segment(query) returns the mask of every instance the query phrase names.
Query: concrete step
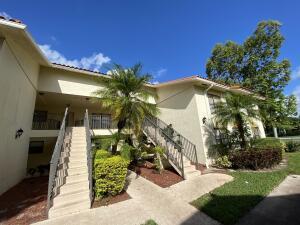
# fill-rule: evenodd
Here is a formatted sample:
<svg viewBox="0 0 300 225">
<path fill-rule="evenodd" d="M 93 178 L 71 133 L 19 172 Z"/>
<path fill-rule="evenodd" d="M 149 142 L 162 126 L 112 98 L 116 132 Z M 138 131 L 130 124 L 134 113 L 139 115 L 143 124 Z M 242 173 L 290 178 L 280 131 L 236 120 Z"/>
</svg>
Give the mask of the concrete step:
<svg viewBox="0 0 300 225">
<path fill-rule="evenodd" d="M 79 175 L 67 176 L 66 179 L 66 183 L 68 183 L 68 184 L 81 182 L 88 181 L 88 175 L 89 177 L 88 173 L 84 173 Z"/>
<path fill-rule="evenodd" d="M 53 206 L 49 211 L 49 218 L 55 218 L 68 215 L 79 212 L 83 210 L 86 210 L 90 208 L 90 200 L 86 200 L 84 201 L 78 202 L 74 202 L 70 205 L 60 206 L 62 207 L 57 207 Z"/>
<path fill-rule="evenodd" d="M 191 166 L 193 165 L 185 167 L 184 168 L 184 173 L 195 171 L 196 171 L 195 166 Z"/>
<path fill-rule="evenodd" d="M 85 165 L 85 166 L 73 168 L 68 168 L 67 170 L 67 174 L 70 175 L 79 175 L 85 173 L 89 172 L 88 171 L 87 165 Z"/>
<path fill-rule="evenodd" d="M 200 174 L 201 176 L 200 171 L 196 170 L 192 171 L 189 171 L 184 173 L 185 179 L 190 179 L 194 177 L 200 176 Z"/>
<path fill-rule="evenodd" d="M 53 204 L 55 207 L 59 207 L 61 205 L 65 203 L 72 202 L 72 200 L 86 200 L 87 196 L 89 199 L 89 190 L 83 190 L 85 191 L 73 192 L 74 193 L 61 194 L 57 195 L 53 200 Z"/>
<path fill-rule="evenodd" d="M 60 192 L 58 193 L 63 194 L 72 193 L 76 192 L 89 190 L 89 182 L 85 181 L 81 181 L 79 182 L 71 182 L 66 183 L 61 187 L 60 188 Z"/>
<path fill-rule="evenodd" d="M 68 159 L 68 163 L 72 163 L 70 164 L 74 163 L 77 164 L 75 163 L 85 162 L 83 163 L 87 164 L 87 158 L 86 157 L 82 157 L 78 158 L 74 156 L 73 157 L 69 157 Z"/>
<path fill-rule="evenodd" d="M 73 149 L 86 149 L 86 143 L 82 144 L 83 143 L 77 144 L 79 143 L 74 143 L 70 145 L 70 151 Z"/>
<path fill-rule="evenodd" d="M 73 163 L 75 162 L 69 163 L 71 162 L 67 163 L 68 169 L 72 169 L 81 168 L 87 166 L 87 162 L 81 162 Z"/>
<path fill-rule="evenodd" d="M 85 154 L 80 154 L 82 153 L 78 154 L 74 154 L 76 153 L 72 154 L 70 158 L 69 157 L 69 162 L 76 161 L 82 161 L 87 159 L 87 155 Z"/>
</svg>

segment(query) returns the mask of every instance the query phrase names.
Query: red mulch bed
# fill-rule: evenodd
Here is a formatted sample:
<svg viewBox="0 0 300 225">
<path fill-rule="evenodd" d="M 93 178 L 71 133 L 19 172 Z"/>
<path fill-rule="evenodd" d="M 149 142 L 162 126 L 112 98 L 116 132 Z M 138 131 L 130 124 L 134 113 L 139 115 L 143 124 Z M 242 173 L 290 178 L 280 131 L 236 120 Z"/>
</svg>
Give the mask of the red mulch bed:
<svg viewBox="0 0 300 225">
<path fill-rule="evenodd" d="M 4 193 L 0 197 L 0 225 L 26 225 L 43 220 L 47 218 L 46 210 L 47 206 L 47 195 L 48 181 L 48 177 L 39 177 L 35 178 L 29 178 L 24 180 Z"/>
<path fill-rule="evenodd" d="M 175 184 L 178 183 L 184 179 L 176 173 L 175 170 L 171 169 L 166 169 L 161 172 L 161 174 L 156 170 L 152 168 L 149 168 L 149 162 L 147 162 L 145 166 L 135 166 L 131 169 L 139 175 L 152 182 L 163 188 L 170 187 L 170 186 Z"/>
<path fill-rule="evenodd" d="M 101 199 L 94 200 L 92 206 L 92 208 L 95 208 L 103 206 L 107 206 L 113 204 L 130 199 L 131 198 L 126 191 L 124 191 L 119 194 L 115 196 L 108 196 Z"/>
</svg>

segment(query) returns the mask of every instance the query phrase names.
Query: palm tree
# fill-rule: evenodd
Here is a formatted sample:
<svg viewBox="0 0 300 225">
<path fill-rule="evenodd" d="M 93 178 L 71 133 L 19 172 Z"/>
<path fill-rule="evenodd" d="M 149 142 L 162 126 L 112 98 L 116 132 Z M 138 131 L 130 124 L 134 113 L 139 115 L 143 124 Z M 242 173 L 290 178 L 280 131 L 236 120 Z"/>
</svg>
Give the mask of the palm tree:
<svg viewBox="0 0 300 225">
<path fill-rule="evenodd" d="M 145 117 L 149 115 L 156 116 L 159 111 L 156 105 L 148 102 L 150 97 L 157 97 L 153 94 L 145 89 L 145 84 L 151 80 L 151 76 L 148 74 L 142 74 L 142 64 L 137 64 L 130 68 L 126 69 L 115 63 L 110 71 L 110 79 L 98 78 L 100 83 L 104 84 L 104 88 L 96 91 L 95 94 L 99 99 L 103 107 L 113 111 L 113 119 L 116 121 L 118 130 L 115 136 L 115 141 L 111 151 L 115 154 L 116 152 L 118 143 L 119 143 L 123 129 L 127 127 L 133 130 L 134 134 L 138 135 L 141 129 L 141 126 Z"/>
<path fill-rule="evenodd" d="M 239 134 L 240 143 L 240 147 L 243 149 L 247 147 L 246 135 L 248 126 L 252 121 L 254 119 L 259 119 L 259 112 L 257 108 L 253 97 L 251 96 L 236 94 L 230 93 L 225 94 L 225 102 L 219 102 L 215 108 L 214 115 L 217 124 L 221 124 L 225 128 L 227 128 L 229 124 L 236 126 Z"/>
</svg>

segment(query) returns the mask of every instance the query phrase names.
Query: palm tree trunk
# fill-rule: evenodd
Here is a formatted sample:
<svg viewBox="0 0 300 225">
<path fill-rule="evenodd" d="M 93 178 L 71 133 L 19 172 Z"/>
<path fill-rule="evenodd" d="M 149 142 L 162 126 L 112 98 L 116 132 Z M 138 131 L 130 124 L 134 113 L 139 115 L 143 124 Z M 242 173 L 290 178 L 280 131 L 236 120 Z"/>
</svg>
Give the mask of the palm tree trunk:
<svg viewBox="0 0 300 225">
<path fill-rule="evenodd" d="M 246 140 L 245 135 L 244 124 L 243 124 L 244 122 L 242 118 L 240 117 L 242 116 L 237 116 L 236 118 L 238 131 L 239 131 L 240 138 L 241 140 L 240 145 L 241 149 L 245 149 L 246 147 Z"/>
<path fill-rule="evenodd" d="M 113 155 L 117 153 L 117 147 L 119 143 L 119 142 L 121 139 L 122 130 L 123 130 L 126 124 L 126 119 L 122 120 L 119 120 L 117 124 L 118 129 L 117 134 L 117 135 L 114 145 L 112 147 L 112 153 Z"/>
</svg>

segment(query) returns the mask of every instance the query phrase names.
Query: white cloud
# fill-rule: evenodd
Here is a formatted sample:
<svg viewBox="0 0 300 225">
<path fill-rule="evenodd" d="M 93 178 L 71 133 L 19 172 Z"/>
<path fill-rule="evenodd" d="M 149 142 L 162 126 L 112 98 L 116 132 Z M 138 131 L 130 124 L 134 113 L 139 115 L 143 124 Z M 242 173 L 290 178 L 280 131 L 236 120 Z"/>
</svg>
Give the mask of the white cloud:
<svg viewBox="0 0 300 225">
<path fill-rule="evenodd" d="M 300 66 L 298 67 L 294 70 L 292 71 L 291 78 L 292 80 L 299 79 L 300 77 Z"/>
<path fill-rule="evenodd" d="M 163 75 L 167 72 L 167 69 L 163 68 L 161 69 L 160 69 L 155 73 L 154 77 L 157 78 L 161 77 Z"/>
<path fill-rule="evenodd" d="M 150 83 L 154 85 L 159 84 L 159 81 L 153 81 Z"/>
<path fill-rule="evenodd" d="M 0 16 L 2 16 L 6 18 L 7 19 L 11 19 L 12 17 L 7 13 L 3 11 L 1 13 L 0 11 Z"/>
<path fill-rule="evenodd" d="M 300 112 L 300 86 L 298 86 L 294 89 L 293 94 L 295 95 L 297 99 L 297 110 L 299 114 Z"/>
<path fill-rule="evenodd" d="M 101 53 L 95 53 L 90 56 L 86 57 L 82 57 L 81 59 L 74 59 L 72 60 L 68 59 L 63 55 L 59 52 L 51 48 L 51 45 L 50 45 L 44 44 L 46 45 L 39 45 L 40 48 L 50 61 L 56 63 L 68 65 L 72 66 L 91 70 L 95 71 L 99 71 L 102 65 L 106 63 L 110 62 L 111 59 L 109 57 L 105 56 Z"/>
</svg>

